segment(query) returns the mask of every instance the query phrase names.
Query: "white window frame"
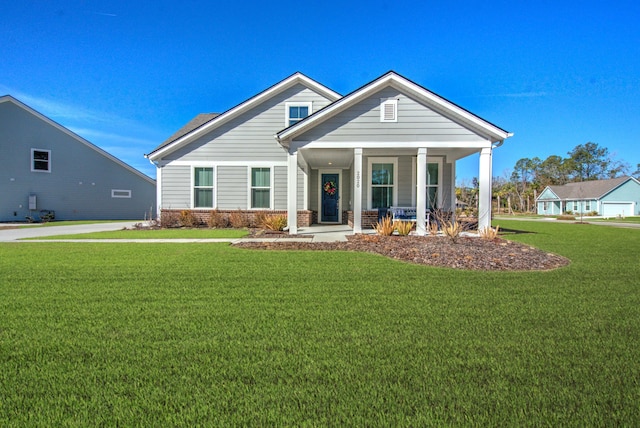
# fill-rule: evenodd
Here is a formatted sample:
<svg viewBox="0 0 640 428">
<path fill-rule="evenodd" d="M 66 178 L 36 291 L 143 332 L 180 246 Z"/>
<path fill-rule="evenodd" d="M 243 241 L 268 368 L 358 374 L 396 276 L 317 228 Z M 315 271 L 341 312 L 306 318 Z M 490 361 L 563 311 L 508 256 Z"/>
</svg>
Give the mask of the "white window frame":
<svg viewBox="0 0 640 428">
<path fill-rule="evenodd" d="M 131 198 L 132 196 L 132 191 L 127 189 L 111 189 L 111 197 L 114 198 Z"/>
<path fill-rule="evenodd" d="M 543 211 L 546 212 L 549 210 L 549 202 L 547 201 L 543 201 Z"/>
<path fill-rule="evenodd" d="M 247 199 L 247 205 L 248 209 L 253 210 L 272 210 L 274 206 L 274 202 L 275 198 L 274 193 L 274 165 L 252 165 L 247 168 L 247 184 L 248 188 Z M 269 202 L 269 207 L 260 207 L 254 208 L 252 205 L 252 189 L 266 189 L 266 187 L 256 187 L 252 186 L 252 169 L 256 169 L 254 168 L 269 169 L 270 171 L 270 182 L 269 189 L 270 193 Z"/>
<path fill-rule="evenodd" d="M 372 200 L 372 188 L 374 187 L 372 184 L 372 165 L 378 163 L 392 163 L 394 168 L 393 175 L 393 201 L 392 206 L 398 206 L 398 157 L 368 157 L 368 166 L 367 181 L 368 203 L 368 209 L 372 210 L 373 201 Z"/>
<path fill-rule="evenodd" d="M 571 211 L 575 212 L 579 212 L 579 201 L 573 201 L 573 210 Z"/>
<path fill-rule="evenodd" d="M 390 99 L 386 98 L 382 98 L 380 101 L 380 122 L 385 122 L 394 123 L 398 121 L 398 99 L 396 98 Z M 386 113 L 391 111 L 393 117 L 388 117 Z"/>
<path fill-rule="evenodd" d="M 585 200 L 584 203 L 584 211 L 586 212 L 590 212 L 592 211 L 591 206 L 591 201 L 589 200 Z"/>
<path fill-rule="evenodd" d="M 195 164 L 191 166 L 190 189 L 191 190 L 190 203 L 191 209 L 215 209 L 217 206 L 217 167 L 213 165 L 209 164 Z M 195 204 L 195 168 L 209 168 L 213 170 L 213 179 L 212 186 L 197 186 L 200 188 L 212 188 L 212 207 L 196 207 Z"/>
<path fill-rule="evenodd" d="M 31 172 L 51 173 L 52 168 L 51 163 L 51 150 L 43 149 L 32 148 L 31 151 L 31 165 L 30 163 L 31 168 Z M 46 152 L 48 155 L 47 163 L 48 169 L 46 170 L 40 169 L 36 169 L 35 166 L 35 160 L 34 155 L 36 151 L 41 152 Z"/>
<path fill-rule="evenodd" d="M 443 187 L 443 175 L 444 157 L 431 157 L 427 156 L 427 164 L 432 163 L 438 163 L 438 182 L 436 194 L 437 195 L 437 199 L 436 203 L 438 207 L 442 207 Z M 417 205 L 417 158 L 415 155 L 412 159 L 412 196 L 413 206 Z M 452 206 L 455 206 L 455 201 L 453 201 Z M 425 188 L 426 193 L 426 187 L 429 187 L 428 182 Z"/>
<path fill-rule="evenodd" d="M 288 127 L 294 125 L 290 123 L 291 118 L 290 117 L 290 107 L 308 107 L 308 117 L 313 113 L 312 108 L 312 104 L 311 100 L 306 102 L 285 102 L 285 127 Z M 296 121 L 296 123 L 301 120 L 304 118 L 301 118 Z"/>
</svg>

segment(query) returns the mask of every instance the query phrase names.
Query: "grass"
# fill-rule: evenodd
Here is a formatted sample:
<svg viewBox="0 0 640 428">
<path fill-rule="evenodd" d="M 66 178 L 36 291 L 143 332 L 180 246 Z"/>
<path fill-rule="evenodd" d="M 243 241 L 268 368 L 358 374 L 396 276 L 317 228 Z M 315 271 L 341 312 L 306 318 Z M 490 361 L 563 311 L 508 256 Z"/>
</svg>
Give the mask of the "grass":
<svg viewBox="0 0 640 428">
<path fill-rule="evenodd" d="M 158 244 L 40 243 L 0 244 L 0 426 L 102 425 L 171 426 L 285 425 L 410 426 L 474 425 L 483 426 L 637 426 L 640 422 L 640 348 L 639 231 L 581 225 L 500 220 L 500 228 L 531 231 L 509 237 L 567 256 L 574 262 L 568 267 L 550 272 L 508 273 L 467 272 L 405 264 L 368 253 L 246 251 L 223 244 Z"/>
<path fill-rule="evenodd" d="M 634 216 L 636 217 L 614 218 L 608 218 L 606 219 L 602 218 L 588 219 L 588 217 L 584 217 L 590 222 L 603 222 L 624 223 L 640 223 L 640 216 Z"/>
<path fill-rule="evenodd" d="M 182 229 L 132 230 L 123 230 L 99 232 L 80 234 L 58 235 L 45 237 L 29 238 L 38 240 L 63 239 L 202 239 L 225 238 L 234 239 L 246 236 L 249 232 L 245 229 Z"/>
</svg>

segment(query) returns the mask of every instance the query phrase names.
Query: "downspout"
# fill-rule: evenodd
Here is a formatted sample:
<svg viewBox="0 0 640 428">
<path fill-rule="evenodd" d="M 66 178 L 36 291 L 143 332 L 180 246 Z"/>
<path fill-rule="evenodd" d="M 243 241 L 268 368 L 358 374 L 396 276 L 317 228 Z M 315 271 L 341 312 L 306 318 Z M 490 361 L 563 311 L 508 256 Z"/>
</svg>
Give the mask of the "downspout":
<svg viewBox="0 0 640 428">
<path fill-rule="evenodd" d="M 161 217 L 162 191 L 162 171 L 159 166 L 158 162 L 151 160 L 148 154 L 144 154 L 144 157 L 149 160 L 150 163 L 156 167 L 156 219 L 159 221 Z"/>
</svg>

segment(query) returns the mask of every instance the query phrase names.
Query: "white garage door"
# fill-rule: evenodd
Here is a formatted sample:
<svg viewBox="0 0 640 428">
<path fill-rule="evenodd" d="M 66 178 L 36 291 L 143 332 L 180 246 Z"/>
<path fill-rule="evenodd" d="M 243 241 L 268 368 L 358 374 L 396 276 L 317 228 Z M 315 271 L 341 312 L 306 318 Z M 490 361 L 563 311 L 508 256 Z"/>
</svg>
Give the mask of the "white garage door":
<svg viewBox="0 0 640 428">
<path fill-rule="evenodd" d="M 627 216 L 631 216 L 634 214 L 633 209 L 633 203 L 622 203 L 606 202 L 602 202 L 603 212 L 603 216 L 606 217 Z"/>
</svg>

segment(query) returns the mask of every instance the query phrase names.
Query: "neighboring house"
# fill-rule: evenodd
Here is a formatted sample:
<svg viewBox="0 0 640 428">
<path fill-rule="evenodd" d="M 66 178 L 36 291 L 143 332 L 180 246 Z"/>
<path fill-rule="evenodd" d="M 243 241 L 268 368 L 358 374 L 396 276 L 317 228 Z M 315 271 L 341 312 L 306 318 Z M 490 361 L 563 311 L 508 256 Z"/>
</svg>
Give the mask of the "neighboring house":
<svg viewBox="0 0 640 428">
<path fill-rule="evenodd" d="M 635 216 L 640 215 L 640 182 L 632 177 L 622 177 L 613 179 L 580 182 L 554 186 L 547 186 L 537 199 L 537 213 L 541 215 L 558 215 L 569 211 L 578 214 L 596 213 L 600 216 L 608 217 L 627 216 Z"/>
<path fill-rule="evenodd" d="M 55 220 L 118 219 L 143 219 L 155 210 L 155 181 L 92 144 L 74 133 L 10 96 L 1 96 L 0 104 L 0 222 L 24 221 L 28 217 L 38 220 L 42 211 L 55 211 Z"/>
<path fill-rule="evenodd" d="M 146 156 L 157 165 L 159 213 L 189 209 L 204 217 L 213 209 L 220 211 L 246 210 L 250 213 L 266 210 L 288 215 L 289 233 L 296 233 L 299 226 L 339 223 L 350 224 L 357 233 L 377 222 L 379 209 L 395 206 L 416 208 L 417 232 L 426 233 L 426 212 L 431 209 L 455 210 L 455 163 L 459 159 L 479 152 L 479 228 L 490 224 L 492 151 L 511 134 L 394 72 L 388 72 L 344 97 L 300 73 L 296 73 L 244 102 L 219 115 L 200 115 Z"/>
</svg>

